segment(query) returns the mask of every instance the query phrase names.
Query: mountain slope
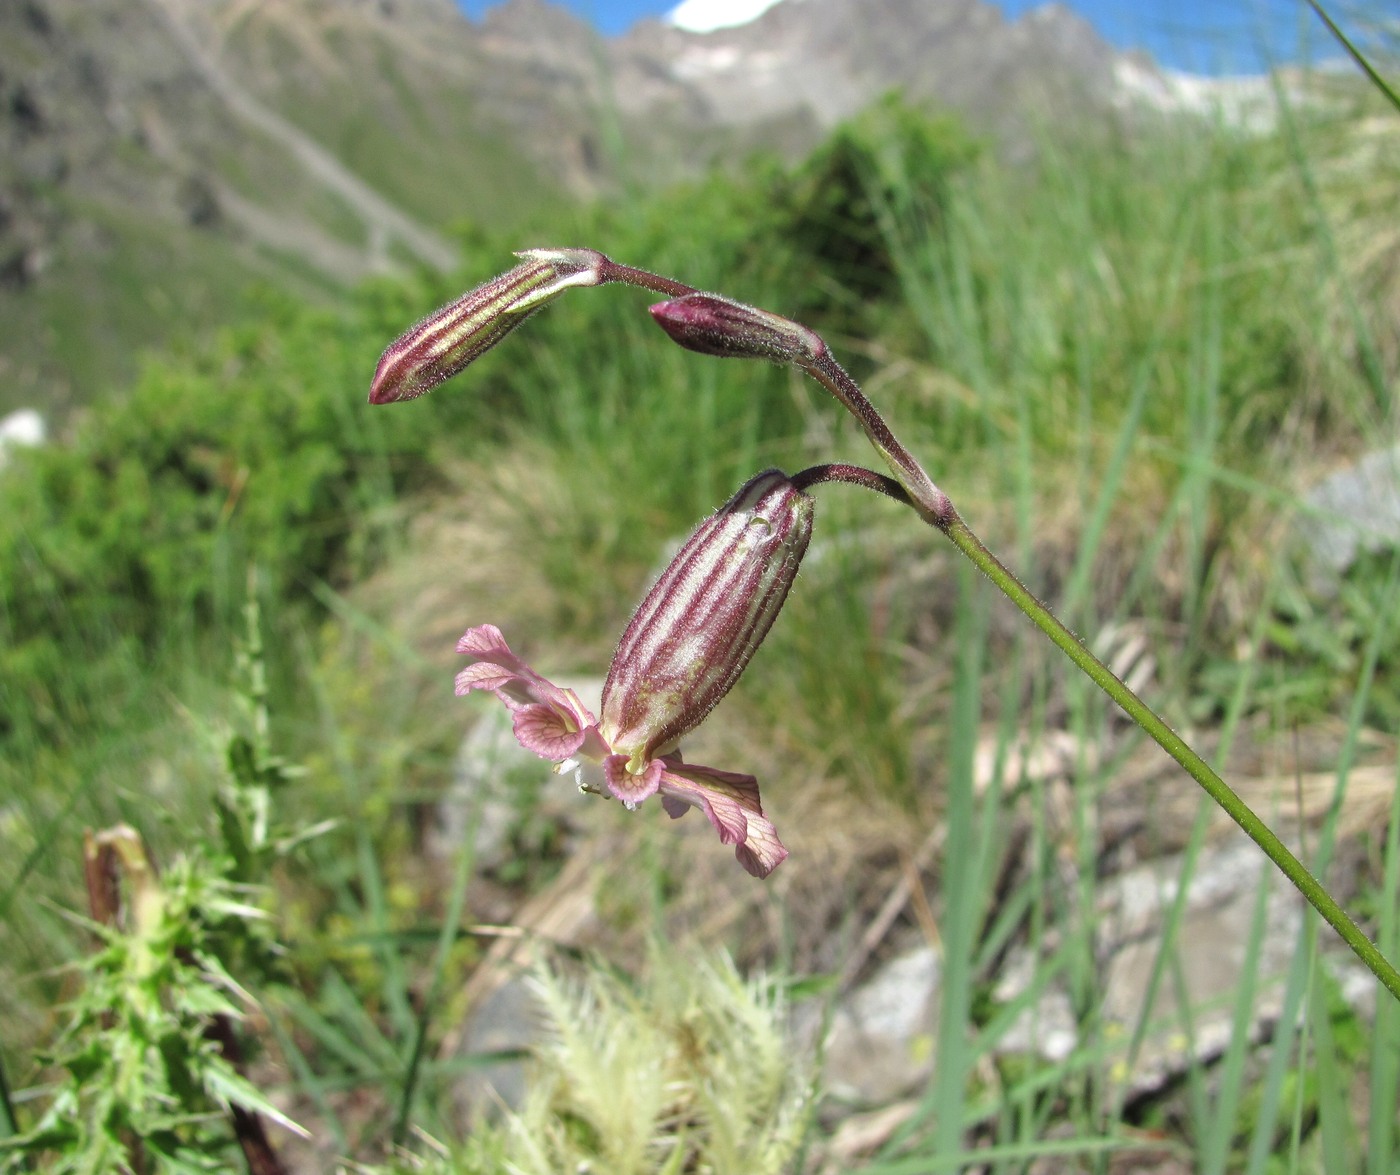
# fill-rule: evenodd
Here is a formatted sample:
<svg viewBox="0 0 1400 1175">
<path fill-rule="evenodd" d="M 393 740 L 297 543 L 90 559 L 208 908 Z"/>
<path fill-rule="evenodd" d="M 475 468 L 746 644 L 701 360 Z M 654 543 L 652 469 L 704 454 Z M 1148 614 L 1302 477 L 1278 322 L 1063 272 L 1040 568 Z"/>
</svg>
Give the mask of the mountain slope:
<svg viewBox="0 0 1400 1175">
<path fill-rule="evenodd" d="M 782 0 L 749 24 L 699 35 L 650 21 L 609 42 L 547 0 L 511 0 L 474 25 L 448 0 L 11 0 L 0 6 L 0 411 L 25 403 L 59 409 L 127 376 L 136 350 L 186 325 L 217 322 L 248 282 L 267 281 L 301 296 L 329 298 L 368 275 L 408 264 L 450 269 L 457 255 L 445 229 L 464 220 L 502 225 L 552 201 L 655 185 L 760 147 L 795 156 L 813 147 L 825 131 L 894 87 L 913 100 L 953 109 L 1005 144 L 1027 143 L 1028 110 L 1062 119 L 1109 108 L 1116 56 L 1081 21 L 1053 6 L 1011 23 L 983 0 Z"/>
<path fill-rule="evenodd" d="M 409 263 L 451 268 L 457 251 L 440 229 L 474 209 L 501 217 L 550 195 L 529 164 L 498 135 L 481 130 L 467 85 L 453 79 L 461 53 L 426 34 L 435 27 L 472 31 L 449 7 L 427 0 L 385 6 L 295 1 L 267 5 L 181 0 L 24 0 L 0 6 L 0 410 L 24 402 L 51 409 L 88 398 L 96 384 L 124 379 L 134 361 L 133 346 L 158 341 L 182 325 L 218 321 L 237 291 L 257 280 L 324 298 L 373 273 Z M 291 47 L 279 86 L 251 64 L 256 50 L 266 56 Z M 431 69 L 405 48 L 415 39 L 436 47 Z M 397 9 L 406 9 L 412 36 L 398 27 Z"/>
</svg>

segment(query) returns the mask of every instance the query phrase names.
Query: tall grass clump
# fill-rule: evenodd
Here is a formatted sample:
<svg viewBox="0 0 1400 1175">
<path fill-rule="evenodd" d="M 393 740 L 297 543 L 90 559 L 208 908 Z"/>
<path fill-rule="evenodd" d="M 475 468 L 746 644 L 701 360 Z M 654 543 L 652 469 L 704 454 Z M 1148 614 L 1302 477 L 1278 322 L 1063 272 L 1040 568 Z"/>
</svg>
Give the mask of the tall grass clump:
<svg viewBox="0 0 1400 1175">
<path fill-rule="evenodd" d="M 895 346 L 906 374 L 889 391 L 929 404 L 909 415 L 941 462 L 970 478 L 1036 565 L 1032 581 L 1062 586 L 1070 619 L 1094 627 L 1119 614 L 1147 615 L 1180 649 L 1163 667 L 1188 714 L 1219 709 L 1201 690 L 1202 673 L 1247 631 L 1266 586 L 1298 551 L 1285 522 L 1304 490 L 1340 459 L 1386 436 L 1394 369 L 1378 382 L 1365 353 L 1369 340 L 1393 335 L 1383 305 L 1348 296 L 1355 275 L 1336 253 L 1332 237 L 1353 222 L 1316 198 L 1316 178 L 1332 170 L 1338 124 L 1352 127 L 1351 114 L 1296 112 L 1301 160 L 1283 133 L 1259 137 L 1194 124 L 1149 126 L 1130 137 L 1051 144 L 1027 173 L 991 167 L 958 176 L 949 209 L 930 230 L 928 218 L 890 216 L 907 310 L 896 318 Z M 1357 313 L 1338 315 L 1350 299 Z"/>
<path fill-rule="evenodd" d="M 1289 527 L 1308 485 L 1345 456 L 1391 443 L 1394 326 L 1376 276 L 1389 231 L 1337 197 L 1385 190 L 1387 166 L 1374 156 L 1362 175 L 1364 97 L 1342 87 L 1346 105 L 1294 111 L 1274 136 L 1168 125 L 1127 140 L 1051 144 L 1029 174 L 989 168 L 961 174 L 942 218 L 887 216 L 908 304 L 890 335 L 902 377 L 894 384 L 923 448 L 969 483 L 981 509 L 1020 552 L 1031 579 L 1089 639 L 1144 621 L 1160 654 L 1153 665 L 1168 714 L 1221 730 L 1216 762 L 1225 762 L 1242 721 L 1276 745 L 1297 738 L 1298 725 L 1338 718 L 1347 734 L 1332 766 L 1336 790 L 1314 864 L 1324 877 L 1358 745 L 1389 730 L 1391 685 L 1376 669 L 1393 655 L 1393 561 L 1383 557 L 1349 571 L 1340 594 L 1297 611 L 1306 546 Z M 1110 764 L 1082 765 L 1067 844 L 1038 820 L 1027 853 L 1042 878 L 993 899 L 981 870 L 949 860 L 944 880 L 962 910 L 986 899 L 982 934 L 1006 934 L 1006 917 L 1021 918 L 1042 963 L 1031 986 L 1067 984 L 1085 1035 L 1065 1062 L 1037 1066 L 985 1091 L 1000 1116 L 947 1121 L 953 1086 L 931 1085 L 920 1132 L 901 1138 L 879 1171 L 917 1170 L 936 1155 L 950 1166 L 984 1157 L 1012 1169 L 1032 1154 L 1049 1156 L 1042 1133 L 1058 1120 L 1080 1123 L 1081 1139 L 1064 1139 L 1067 1169 L 1096 1169 L 1098 1147 L 1139 1149 L 1143 1109 L 1116 1100 L 1094 1070 L 1120 1046 L 1094 1013 L 1104 976 L 1093 947 L 1097 822 L 1113 804 Z M 1295 955 L 1283 1016 L 1304 1018 L 1303 1036 L 1276 1039 L 1263 1089 L 1251 1089 L 1247 986 L 1223 1068 L 1190 1068 L 1190 1109 L 1177 1126 L 1204 1169 L 1341 1168 L 1367 1154 L 1368 1169 L 1382 1170 L 1396 1143 L 1388 1104 L 1393 1037 L 1360 1045 L 1354 1013 L 1334 1001 L 1312 930 Z M 997 759 L 1010 764 L 1024 731 L 1067 726 L 1086 753 L 1121 745 L 1099 700 L 1027 651 L 993 632 L 982 662 L 1002 696 Z M 997 855 L 1009 841 L 995 794 L 958 809 L 957 762 L 949 762 L 949 843 Z M 967 1031 L 965 1016 L 946 1017 L 939 1043 L 965 1074 L 988 1056 L 1019 1004 Z M 1349 1125 L 1346 1105 L 1303 1080 L 1312 1056 L 1340 1081 L 1359 1082 L 1366 1065 L 1380 1080 L 1363 1129 Z M 1161 944 L 1152 992 L 1171 988 L 1173 969 L 1191 969 L 1190 943 L 1173 943 L 1171 920 Z M 1357 897 L 1361 909 L 1384 892 L 1389 855 L 1379 834 L 1369 842 L 1376 864 Z M 991 958 L 970 951 L 947 961 L 987 985 Z M 1206 826 L 1198 820 L 1179 884 L 1189 883 Z M 1243 983 L 1261 982 L 1257 937 L 1246 956 Z M 1134 1054 L 1153 1012 L 1149 1002 L 1130 1037 Z M 1383 950 L 1394 950 L 1386 917 L 1375 923 Z M 937 663 L 957 665 L 961 634 Z M 1030 782 L 1037 811 L 1048 799 Z"/>
</svg>

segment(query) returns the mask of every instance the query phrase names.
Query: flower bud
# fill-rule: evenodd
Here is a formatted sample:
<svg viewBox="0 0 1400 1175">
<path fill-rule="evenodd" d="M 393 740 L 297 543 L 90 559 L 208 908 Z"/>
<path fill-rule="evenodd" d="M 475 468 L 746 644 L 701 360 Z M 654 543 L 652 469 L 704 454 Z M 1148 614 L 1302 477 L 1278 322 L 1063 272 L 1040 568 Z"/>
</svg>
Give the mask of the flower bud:
<svg viewBox="0 0 1400 1175">
<path fill-rule="evenodd" d="M 680 346 L 699 353 L 724 357 L 759 358 L 781 363 L 813 361 L 826 351 L 824 341 L 809 328 L 775 314 L 714 294 L 696 293 L 650 306 L 650 312 L 657 323 Z"/>
<path fill-rule="evenodd" d="M 634 614 L 617 647 L 603 691 L 600 732 L 616 753 L 627 757 L 628 771 L 642 771 L 649 760 L 674 748 L 679 739 L 697 726 L 734 685 L 773 623 L 788 594 L 811 536 L 815 503 L 778 469 L 756 475 L 693 533 Z"/>
<path fill-rule="evenodd" d="M 605 256 L 589 249 L 537 249 L 518 253 L 524 263 L 478 287 L 418 323 L 386 348 L 375 372 L 369 397 L 371 403 L 379 404 L 416 398 L 454 375 L 512 331 L 543 305 L 571 286 L 601 285 Z"/>
</svg>

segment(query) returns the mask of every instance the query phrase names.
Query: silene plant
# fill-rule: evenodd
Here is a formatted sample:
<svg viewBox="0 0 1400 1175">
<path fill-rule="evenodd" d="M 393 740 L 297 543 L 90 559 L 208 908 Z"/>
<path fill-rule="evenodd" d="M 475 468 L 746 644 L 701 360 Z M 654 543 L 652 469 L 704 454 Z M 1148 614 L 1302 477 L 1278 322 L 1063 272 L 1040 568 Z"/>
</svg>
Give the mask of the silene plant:
<svg viewBox="0 0 1400 1175">
<path fill-rule="evenodd" d="M 789 476 L 777 470 L 760 471 L 696 529 L 637 609 L 617 646 L 604 686 L 600 716 L 593 715 L 572 691 L 544 679 L 513 654 L 500 630 L 486 622 L 467 629 L 456 648 L 471 661 L 456 677 L 456 692 L 490 691 L 511 711 L 514 733 L 521 745 L 575 778 L 581 790 L 618 799 L 630 809 L 656 794 L 672 818 L 698 807 L 752 875 L 765 878 L 788 855 L 763 807 L 755 777 L 684 762 L 679 744 L 732 688 L 778 616 L 811 538 L 815 508 L 808 490 L 827 481 L 852 484 L 893 497 L 949 538 L 1029 619 L 1183 767 L 1262 849 L 1388 990 L 1400 1000 L 1400 974 L 1291 851 L 1207 763 L 1055 617 L 983 544 L 812 329 L 773 313 L 618 262 L 588 248 L 522 251 L 520 264 L 425 318 L 384 350 L 371 385 L 372 405 L 415 399 L 453 376 L 569 288 L 623 283 L 665 296 L 650 314 L 671 340 L 691 351 L 719 357 L 762 359 L 795 367 L 816 379 L 854 416 L 889 470 L 889 475 L 850 465 L 820 465 Z"/>
</svg>

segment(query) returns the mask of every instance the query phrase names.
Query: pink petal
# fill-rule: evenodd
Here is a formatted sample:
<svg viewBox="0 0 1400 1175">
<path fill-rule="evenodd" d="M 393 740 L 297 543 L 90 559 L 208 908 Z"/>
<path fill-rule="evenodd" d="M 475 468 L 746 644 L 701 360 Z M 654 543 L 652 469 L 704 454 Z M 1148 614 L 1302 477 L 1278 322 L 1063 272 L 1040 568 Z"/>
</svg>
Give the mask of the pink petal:
<svg viewBox="0 0 1400 1175">
<path fill-rule="evenodd" d="M 560 717 L 566 730 L 581 731 L 596 724 L 596 720 L 571 690 L 562 689 L 538 674 L 511 651 L 499 629 L 495 625 L 485 624 L 467 630 L 457 643 L 457 652 L 474 658 L 478 662 L 457 673 L 454 689 L 459 696 L 475 689 L 492 690 L 502 702 L 513 710 L 523 706 L 540 705 L 554 710 Z"/>
<path fill-rule="evenodd" d="M 660 783 L 664 807 L 673 818 L 681 814 L 681 804 L 688 804 L 699 808 L 717 830 L 723 843 L 735 845 L 737 858 L 747 871 L 759 878 L 766 877 L 788 855 L 773 826 L 763 813 L 755 777 L 697 765 L 682 764 L 678 756 L 666 756 Z"/>
<path fill-rule="evenodd" d="M 632 774 L 627 769 L 628 757 L 618 754 L 609 756 L 603 760 L 604 777 L 609 789 L 616 798 L 633 807 L 657 792 L 663 775 L 663 767 L 659 760 L 650 761 L 642 774 Z"/>
<path fill-rule="evenodd" d="M 741 844 L 747 835 L 747 817 L 742 807 L 732 797 L 712 791 L 702 783 L 698 783 L 671 771 L 665 771 L 660 786 L 665 797 L 699 808 L 706 816 L 719 833 L 722 842 L 726 844 Z M 675 811 L 668 805 L 668 811 Z"/>
<path fill-rule="evenodd" d="M 532 704 L 515 709 L 512 720 L 513 731 L 521 746 L 545 759 L 557 762 L 571 757 L 585 740 L 585 731 L 572 727 L 566 716 L 546 704 Z"/>
<path fill-rule="evenodd" d="M 520 664 L 511 652 L 499 628 L 490 624 L 484 624 L 467 630 L 457 643 L 456 649 L 458 653 L 470 655 L 480 658 L 493 657 L 515 663 L 516 668 Z"/>
<path fill-rule="evenodd" d="M 689 802 L 674 795 L 662 793 L 661 800 L 663 808 L 672 819 L 678 819 L 690 811 L 692 806 Z"/>
<path fill-rule="evenodd" d="M 748 834 L 744 844 L 736 846 L 736 857 L 747 872 L 759 879 L 765 878 L 787 857 L 788 851 L 779 840 L 775 827 L 766 817 L 750 815 L 748 819 Z"/>
<path fill-rule="evenodd" d="M 493 691 L 501 689 L 511 681 L 514 675 L 504 667 L 487 662 L 482 662 L 466 667 L 455 676 L 455 692 L 457 696 L 464 696 L 474 689 Z"/>
</svg>

